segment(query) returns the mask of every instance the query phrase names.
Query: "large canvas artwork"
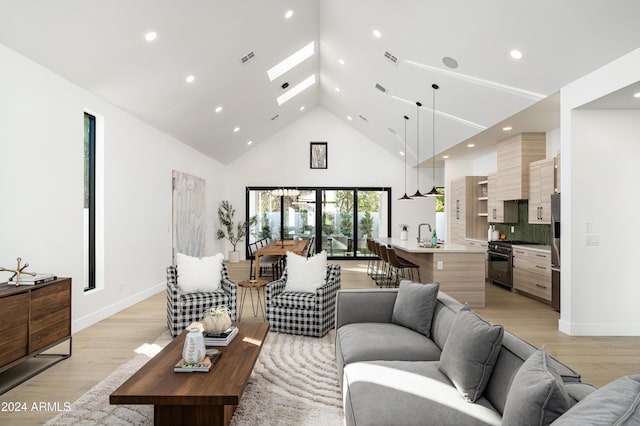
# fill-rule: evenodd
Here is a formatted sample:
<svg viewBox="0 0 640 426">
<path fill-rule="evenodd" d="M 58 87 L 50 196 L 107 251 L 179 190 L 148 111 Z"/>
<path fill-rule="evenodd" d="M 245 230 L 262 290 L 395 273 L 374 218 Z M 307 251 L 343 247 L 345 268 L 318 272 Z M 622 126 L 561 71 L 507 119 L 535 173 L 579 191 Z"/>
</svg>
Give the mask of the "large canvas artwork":
<svg viewBox="0 0 640 426">
<path fill-rule="evenodd" d="M 172 188 L 173 204 L 172 208 L 173 234 L 173 257 L 174 265 L 176 253 L 182 253 L 191 256 L 199 257 L 204 256 L 206 228 L 205 180 L 173 169 L 172 180 Z"/>
</svg>

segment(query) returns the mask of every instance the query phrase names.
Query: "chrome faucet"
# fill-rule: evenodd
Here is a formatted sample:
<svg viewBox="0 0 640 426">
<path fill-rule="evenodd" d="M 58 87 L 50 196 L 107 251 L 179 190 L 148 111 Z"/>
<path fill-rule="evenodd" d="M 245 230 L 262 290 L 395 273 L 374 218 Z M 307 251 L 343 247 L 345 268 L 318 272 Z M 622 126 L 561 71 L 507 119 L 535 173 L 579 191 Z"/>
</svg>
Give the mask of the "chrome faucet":
<svg viewBox="0 0 640 426">
<path fill-rule="evenodd" d="M 421 236 L 421 227 L 425 225 L 429 228 L 429 231 L 431 234 L 432 230 L 431 225 L 428 223 L 420 223 L 418 227 L 418 234 L 417 241 L 419 245 L 422 241 Z"/>
</svg>

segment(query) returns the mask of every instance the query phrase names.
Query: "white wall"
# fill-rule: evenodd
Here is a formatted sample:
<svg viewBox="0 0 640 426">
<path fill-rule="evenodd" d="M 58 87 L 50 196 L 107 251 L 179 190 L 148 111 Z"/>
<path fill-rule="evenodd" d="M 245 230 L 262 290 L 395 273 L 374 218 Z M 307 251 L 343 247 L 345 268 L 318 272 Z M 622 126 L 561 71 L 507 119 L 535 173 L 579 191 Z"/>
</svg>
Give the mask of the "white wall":
<svg viewBox="0 0 640 426">
<path fill-rule="evenodd" d="M 637 275 L 637 246 L 638 232 L 635 225 L 640 199 L 636 185 L 640 178 L 640 169 L 637 165 L 640 154 L 638 139 L 640 132 L 640 112 L 636 110 L 619 111 L 613 110 L 578 110 L 582 105 L 636 82 L 640 73 L 640 48 L 562 89 L 561 94 L 561 136 L 562 154 L 561 158 L 562 188 L 562 281 L 560 330 L 571 335 L 640 335 L 640 312 L 637 308 L 640 292 Z M 586 246 L 587 236 L 599 238 L 599 246 Z"/>
<path fill-rule="evenodd" d="M 220 251 L 220 244 L 213 237 L 215 210 L 223 195 L 225 167 L 154 128 L 138 120 L 0 44 L 0 145 L 3 162 L 0 172 L 0 188 L 4 205 L 0 212 L 0 266 L 13 267 L 18 256 L 31 265 L 29 270 L 73 277 L 73 333 L 149 296 L 165 289 L 165 268 L 171 261 L 171 173 L 174 168 L 203 178 L 207 180 L 207 212 L 209 219 L 207 237 L 207 253 Z M 83 285 L 83 113 L 86 109 L 99 114 L 104 122 L 104 165 L 102 186 L 104 191 L 104 240 L 100 243 L 104 252 L 104 269 L 98 278 L 99 290 L 84 293 Z M 0 281 L 8 279 L 7 273 L 0 273 Z M 163 317 L 167 314 L 162 310 L 158 315 Z"/>
<path fill-rule="evenodd" d="M 392 187 L 392 236 L 399 236 L 401 223 L 410 224 L 410 237 L 417 236 L 417 225 L 422 222 L 435 223 L 435 200 L 430 198 L 406 201 L 397 200 L 404 192 L 404 163 L 401 157 L 395 158 L 376 144 L 337 118 L 322 107 L 316 107 L 293 123 L 256 146 L 249 152 L 229 165 L 227 188 L 228 199 L 235 207 L 240 220 L 245 217 L 245 186 L 309 186 L 328 187 L 333 186 Z M 309 169 L 309 145 L 310 141 L 328 141 L 328 170 Z M 432 169 L 421 169 L 421 189 L 424 193 L 431 188 Z M 407 166 L 407 193 L 414 194 L 416 180 L 415 169 Z"/>
</svg>

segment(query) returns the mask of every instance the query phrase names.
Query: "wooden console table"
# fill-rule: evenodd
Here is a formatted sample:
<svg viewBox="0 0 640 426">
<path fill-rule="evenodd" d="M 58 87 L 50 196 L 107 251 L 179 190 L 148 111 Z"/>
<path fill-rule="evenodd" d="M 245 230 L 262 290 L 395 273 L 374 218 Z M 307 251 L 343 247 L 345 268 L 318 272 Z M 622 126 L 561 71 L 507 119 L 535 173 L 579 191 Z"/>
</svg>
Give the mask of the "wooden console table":
<svg viewBox="0 0 640 426">
<path fill-rule="evenodd" d="M 29 286 L 17 286 L 4 283 L 0 284 L 0 373 L 32 357 L 45 358 L 51 358 L 51 362 L 45 364 L 0 389 L 1 394 L 34 376 L 58 362 L 71 356 L 71 278 L 60 278 L 51 282 Z M 60 354 L 43 353 L 66 340 L 69 344 L 68 353 Z"/>
</svg>

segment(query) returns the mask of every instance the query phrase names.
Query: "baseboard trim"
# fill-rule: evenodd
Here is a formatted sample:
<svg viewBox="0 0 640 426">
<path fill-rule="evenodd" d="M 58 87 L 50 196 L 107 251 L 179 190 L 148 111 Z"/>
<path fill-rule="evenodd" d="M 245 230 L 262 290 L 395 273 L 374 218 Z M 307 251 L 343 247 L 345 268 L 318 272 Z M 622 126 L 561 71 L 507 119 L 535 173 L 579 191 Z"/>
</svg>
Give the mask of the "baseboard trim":
<svg viewBox="0 0 640 426">
<path fill-rule="evenodd" d="M 572 323 L 572 322 L 560 319 L 558 322 L 559 331 L 571 336 L 640 336 L 640 323 Z"/>
</svg>

